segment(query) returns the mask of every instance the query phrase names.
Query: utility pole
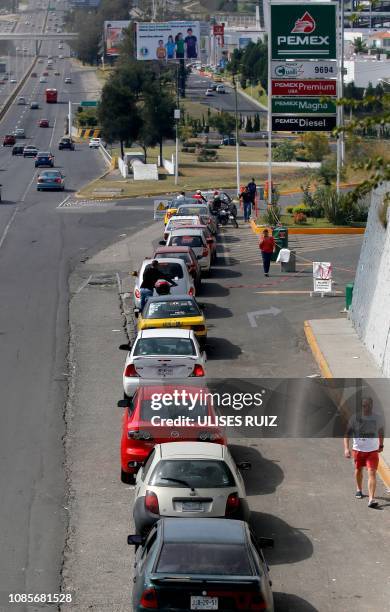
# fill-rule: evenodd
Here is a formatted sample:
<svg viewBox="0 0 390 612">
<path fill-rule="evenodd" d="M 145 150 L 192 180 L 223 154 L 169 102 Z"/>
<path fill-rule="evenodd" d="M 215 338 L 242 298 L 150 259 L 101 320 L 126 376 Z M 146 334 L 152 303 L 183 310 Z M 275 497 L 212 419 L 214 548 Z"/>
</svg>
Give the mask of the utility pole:
<svg viewBox="0 0 390 612">
<path fill-rule="evenodd" d="M 174 116 L 176 121 L 175 130 L 176 128 L 175 156 L 175 185 L 179 184 L 178 183 L 178 177 L 179 155 L 179 132 L 180 110 L 180 105 L 179 74 L 179 69 L 180 67 L 178 62 L 177 66 L 176 83 L 176 104 L 177 102 L 176 108 L 174 112 Z"/>
<path fill-rule="evenodd" d="M 237 194 L 241 193 L 240 192 L 240 160 L 239 137 L 239 133 L 238 110 L 238 99 L 237 84 L 235 79 L 235 75 L 233 73 L 233 83 L 235 98 L 235 125 L 236 147 L 236 172 L 237 190 Z"/>
</svg>

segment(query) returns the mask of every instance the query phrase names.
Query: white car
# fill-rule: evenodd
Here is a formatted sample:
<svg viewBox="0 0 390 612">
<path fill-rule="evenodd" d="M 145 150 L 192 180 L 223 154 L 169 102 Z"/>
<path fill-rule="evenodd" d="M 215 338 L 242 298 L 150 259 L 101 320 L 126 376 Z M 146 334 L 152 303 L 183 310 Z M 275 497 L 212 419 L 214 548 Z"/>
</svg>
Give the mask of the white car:
<svg viewBox="0 0 390 612">
<path fill-rule="evenodd" d="M 59 59 L 63 59 L 65 57 L 63 55 L 59 55 Z"/>
<path fill-rule="evenodd" d="M 70 77 L 66 77 L 64 80 L 65 84 L 70 84 L 72 83 L 72 79 Z M 100 138 L 95 140 L 99 140 L 99 144 L 100 142 Z"/>
<path fill-rule="evenodd" d="M 208 88 L 205 93 L 205 96 L 208 97 L 213 96 L 213 90 L 210 88 Z"/>
<path fill-rule="evenodd" d="M 11 78 L 9 82 L 12 84 L 16 84 L 17 82 L 18 81 L 14 78 Z"/>
<path fill-rule="evenodd" d="M 174 215 L 170 217 L 165 227 L 164 234 L 164 239 L 167 239 L 169 233 L 175 229 L 179 228 L 181 226 L 196 225 L 201 224 L 201 220 L 199 216 L 178 216 Z"/>
<path fill-rule="evenodd" d="M 43 76 L 41 76 L 39 80 L 40 83 L 47 83 L 47 78 Z"/>
<path fill-rule="evenodd" d="M 201 351 L 193 330 L 172 328 L 173 329 L 153 329 L 140 331 L 131 349 L 127 355 L 123 375 L 124 398 L 132 397 L 139 385 L 143 382 L 156 382 L 169 379 L 182 379 L 190 377 L 200 377 L 205 376 L 205 368 L 206 354 Z"/>
<path fill-rule="evenodd" d="M 101 143 L 101 139 L 99 138 L 91 138 L 89 142 L 89 148 L 99 148 Z"/>
<path fill-rule="evenodd" d="M 161 244 L 165 246 L 187 246 L 192 248 L 199 262 L 202 273 L 208 274 L 211 266 L 211 251 L 208 246 L 206 238 L 202 229 L 183 228 L 179 228 L 170 232 L 166 241 L 161 241 Z"/>
<path fill-rule="evenodd" d="M 155 258 L 158 262 L 159 271 L 162 272 L 162 278 L 166 278 L 175 282 L 176 286 L 171 286 L 170 293 L 174 295 L 186 295 L 195 296 L 195 287 L 193 278 L 189 273 L 186 263 L 181 259 L 172 257 L 163 259 Z M 140 269 L 139 272 L 133 272 L 133 276 L 136 278 L 134 290 L 134 302 L 136 308 L 140 308 L 141 302 L 141 294 L 140 290 L 143 280 L 143 276 L 146 268 L 151 265 L 152 260 L 149 258 L 144 260 Z M 158 295 L 154 290 L 154 296 Z"/>
<path fill-rule="evenodd" d="M 216 92 L 222 94 L 226 93 L 225 86 L 220 84 L 216 88 Z"/>
<path fill-rule="evenodd" d="M 20 105 L 26 105 L 26 101 L 25 97 L 20 96 L 18 99 L 17 104 Z"/>
<path fill-rule="evenodd" d="M 133 514 L 137 534 L 146 534 L 160 517 L 179 517 L 183 519 L 202 518 L 225 518 L 248 521 L 250 516 L 244 482 L 239 469 L 248 469 L 252 466 L 247 462 L 236 465 L 227 447 L 221 444 L 215 444 L 208 442 L 192 442 L 176 441 L 155 445 L 145 464 L 138 472 L 136 478 Z M 166 416 L 167 409 L 162 416 Z"/>
</svg>

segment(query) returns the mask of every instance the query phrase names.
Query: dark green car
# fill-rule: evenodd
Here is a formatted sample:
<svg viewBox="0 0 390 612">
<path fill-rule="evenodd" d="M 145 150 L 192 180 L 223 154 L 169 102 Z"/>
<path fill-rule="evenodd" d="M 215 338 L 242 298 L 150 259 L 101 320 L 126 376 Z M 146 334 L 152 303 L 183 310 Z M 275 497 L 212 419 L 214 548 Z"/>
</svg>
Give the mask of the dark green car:
<svg viewBox="0 0 390 612">
<path fill-rule="evenodd" d="M 146 539 L 138 535 L 128 536 L 128 543 L 137 546 L 134 566 L 133 611 L 140 612 L 151 609 L 167 612 L 190 612 L 194 610 L 242 611 L 259 610 L 266 612 L 274 612 L 273 598 L 268 570 L 261 547 L 272 546 L 272 540 L 266 539 L 256 540 L 247 524 L 241 521 L 212 518 L 196 518 L 189 520 L 182 518 L 163 518 L 153 527 Z"/>
</svg>

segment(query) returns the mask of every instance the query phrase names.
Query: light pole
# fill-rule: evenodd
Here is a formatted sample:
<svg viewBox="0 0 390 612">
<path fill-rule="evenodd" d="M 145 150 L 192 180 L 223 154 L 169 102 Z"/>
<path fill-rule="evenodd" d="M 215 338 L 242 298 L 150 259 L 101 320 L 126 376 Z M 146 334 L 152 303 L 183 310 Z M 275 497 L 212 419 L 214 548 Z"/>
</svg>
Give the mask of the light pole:
<svg viewBox="0 0 390 612">
<path fill-rule="evenodd" d="M 239 133 L 238 110 L 238 99 L 237 86 L 234 73 L 233 75 L 233 82 L 235 98 L 235 125 L 236 147 L 236 172 L 237 190 L 237 194 L 241 193 L 240 192 L 240 161 L 239 138 Z"/>
</svg>

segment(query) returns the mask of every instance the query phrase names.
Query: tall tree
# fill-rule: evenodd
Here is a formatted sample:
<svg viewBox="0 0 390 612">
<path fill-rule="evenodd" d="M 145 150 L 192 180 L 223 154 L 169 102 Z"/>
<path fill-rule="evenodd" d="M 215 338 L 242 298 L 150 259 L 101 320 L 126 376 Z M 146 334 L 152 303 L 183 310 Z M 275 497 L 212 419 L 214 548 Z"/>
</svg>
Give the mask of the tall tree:
<svg viewBox="0 0 390 612">
<path fill-rule="evenodd" d="M 211 117 L 209 121 L 210 126 L 215 127 L 219 134 L 229 136 L 231 136 L 235 128 L 235 119 L 233 115 L 227 112 L 222 111 L 222 112 L 218 114 Z"/>
<path fill-rule="evenodd" d="M 161 81 L 150 81 L 144 91 L 142 107 L 142 141 L 149 146 L 153 146 L 159 143 L 160 151 L 160 165 L 162 165 L 163 157 L 163 143 L 164 139 L 174 138 L 175 134 L 175 128 L 174 111 L 176 104 L 169 88 L 161 83 Z"/>
</svg>

